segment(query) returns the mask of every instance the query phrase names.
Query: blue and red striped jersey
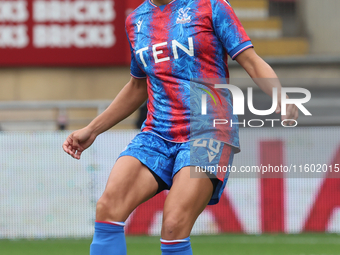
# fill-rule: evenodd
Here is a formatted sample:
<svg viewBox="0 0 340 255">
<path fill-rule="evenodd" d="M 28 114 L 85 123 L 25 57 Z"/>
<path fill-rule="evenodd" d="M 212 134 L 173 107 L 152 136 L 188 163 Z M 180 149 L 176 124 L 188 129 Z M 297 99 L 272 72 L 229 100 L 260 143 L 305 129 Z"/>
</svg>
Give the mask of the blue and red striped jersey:
<svg viewBox="0 0 340 255">
<path fill-rule="evenodd" d="M 147 78 L 148 90 L 148 111 L 147 118 L 142 127 L 142 131 L 152 132 L 167 140 L 175 142 L 187 142 L 190 138 L 190 79 L 217 78 L 229 78 L 227 60 L 229 55 L 232 59 L 245 50 L 253 46 L 244 29 L 227 0 L 175 0 L 164 6 L 157 7 L 149 0 L 147 0 L 129 15 L 126 21 L 126 29 L 131 49 L 131 75 L 136 78 Z M 223 137 L 218 139 L 239 148 L 238 139 L 238 128 L 229 128 L 223 132 Z M 231 99 L 230 95 L 225 98 L 227 102 L 224 107 L 231 107 Z M 225 113 L 232 115 L 232 110 L 230 109 Z"/>
</svg>

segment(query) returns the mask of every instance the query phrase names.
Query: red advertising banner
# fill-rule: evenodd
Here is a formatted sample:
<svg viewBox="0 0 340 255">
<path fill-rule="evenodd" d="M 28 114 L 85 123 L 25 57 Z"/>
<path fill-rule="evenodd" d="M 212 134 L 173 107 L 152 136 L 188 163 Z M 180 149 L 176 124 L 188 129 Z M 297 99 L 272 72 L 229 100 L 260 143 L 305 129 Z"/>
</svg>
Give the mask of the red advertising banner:
<svg viewBox="0 0 340 255">
<path fill-rule="evenodd" d="M 125 31 L 126 5 L 125 1 L 103 0 L 16 0 L 6 1 L 0 0 L 0 66 L 80 66 L 103 65 L 118 65 L 127 64 L 129 60 L 126 50 L 128 46 Z"/>
</svg>

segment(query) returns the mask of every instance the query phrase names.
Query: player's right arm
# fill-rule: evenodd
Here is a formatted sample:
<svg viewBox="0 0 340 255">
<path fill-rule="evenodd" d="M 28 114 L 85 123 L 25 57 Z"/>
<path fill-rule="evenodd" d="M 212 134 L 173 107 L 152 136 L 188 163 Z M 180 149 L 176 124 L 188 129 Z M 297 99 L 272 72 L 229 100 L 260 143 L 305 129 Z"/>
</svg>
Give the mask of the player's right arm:
<svg viewBox="0 0 340 255">
<path fill-rule="evenodd" d="M 69 135 L 63 145 L 64 151 L 76 159 L 80 159 L 81 153 L 92 144 L 98 135 L 113 127 L 114 126 L 137 110 L 147 98 L 147 86 L 146 79 L 137 79 L 131 76 L 131 79 L 124 87 L 106 110 L 92 121 L 89 125 L 82 129 L 76 131 Z"/>
</svg>

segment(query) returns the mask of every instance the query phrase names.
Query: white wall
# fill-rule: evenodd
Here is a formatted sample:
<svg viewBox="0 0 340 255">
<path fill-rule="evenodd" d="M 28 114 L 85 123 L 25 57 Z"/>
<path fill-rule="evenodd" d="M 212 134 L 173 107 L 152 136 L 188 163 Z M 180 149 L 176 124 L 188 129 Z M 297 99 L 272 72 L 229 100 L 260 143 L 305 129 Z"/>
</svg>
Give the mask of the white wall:
<svg viewBox="0 0 340 255">
<path fill-rule="evenodd" d="M 37 133 L 0 133 L 0 238 L 90 237 L 93 232 L 96 201 L 102 193 L 111 168 L 119 154 L 138 131 L 116 131 L 101 135 L 91 148 L 83 154 L 82 160 L 76 161 L 62 151 L 61 145 L 68 133 L 41 132 Z M 284 149 L 280 152 L 268 157 L 282 156 L 284 165 L 323 164 L 340 163 L 340 158 L 334 158 L 340 145 L 339 128 L 282 129 L 253 129 L 241 130 L 240 137 L 242 152 L 236 155 L 234 163 L 235 167 L 259 165 L 261 156 L 260 143 L 264 141 L 279 141 Z M 246 174 L 232 175 L 223 196 L 230 201 L 230 205 L 240 223 L 243 233 L 263 233 L 261 223 L 264 219 L 270 222 L 272 218 L 261 218 L 261 180 L 258 175 Z M 283 193 L 284 203 L 281 212 L 284 218 L 284 232 L 295 233 L 301 232 L 315 202 L 324 178 L 310 178 L 317 176 L 309 173 L 302 178 L 285 176 Z M 223 210 L 223 201 L 217 205 L 210 207 L 201 215 L 194 228 L 193 234 L 201 234 L 218 233 L 224 229 L 216 219 L 214 210 Z M 128 220 L 126 230 L 129 234 L 129 227 L 135 215 L 143 216 L 131 225 L 141 224 L 150 214 L 153 220 L 150 225 L 140 233 L 156 235 L 160 233 L 161 210 L 140 214 L 136 213 Z M 340 211 L 334 207 L 324 231 L 340 233 Z M 330 202 L 339 201 L 339 193 L 334 192 L 327 195 Z M 230 218 L 227 214 L 223 221 L 226 229 L 230 224 Z M 158 203 L 160 209 L 162 201 L 158 199 L 150 203 Z M 320 214 L 329 214 L 326 207 Z"/>
<path fill-rule="evenodd" d="M 340 49 L 339 45 L 340 39 L 340 0 L 298 0 L 299 6 L 299 13 L 302 23 L 302 25 L 306 33 L 310 40 L 310 50 L 312 54 L 321 54 L 340 55 Z"/>
</svg>

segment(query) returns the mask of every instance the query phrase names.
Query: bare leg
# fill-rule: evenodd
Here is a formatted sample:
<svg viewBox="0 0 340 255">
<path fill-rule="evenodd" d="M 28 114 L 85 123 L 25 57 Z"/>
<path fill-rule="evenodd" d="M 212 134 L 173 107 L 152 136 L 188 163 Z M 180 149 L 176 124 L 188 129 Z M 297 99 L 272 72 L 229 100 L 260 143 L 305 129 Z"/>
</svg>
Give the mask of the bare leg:
<svg viewBox="0 0 340 255">
<path fill-rule="evenodd" d="M 190 178 L 190 167 L 184 167 L 175 175 L 171 189 L 166 199 L 164 207 L 162 230 L 161 235 L 163 240 L 170 240 L 183 239 L 188 237 L 197 218 L 204 209 L 210 200 L 213 190 L 213 186 L 210 179 L 206 178 L 206 174 L 202 172 L 202 178 Z"/>
<path fill-rule="evenodd" d="M 124 156 L 118 159 L 112 170 L 108 180 L 107 185 L 103 194 L 97 203 L 96 214 L 96 221 L 111 221 L 124 222 L 135 208 L 142 203 L 154 196 L 158 188 L 158 184 L 153 176 L 145 165 L 143 165 L 140 161 L 133 157 L 128 156 Z"/>
<path fill-rule="evenodd" d="M 140 161 L 133 157 L 125 156 L 118 159 L 112 170 L 108 180 L 107 185 L 103 194 L 97 203 L 96 216 L 95 231 L 90 249 L 90 255 L 127 255 L 124 232 L 124 223 L 132 211 L 140 204 L 152 197 L 157 191 L 158 187 L 158 183 L 148 169 Z"/>
</svg>

